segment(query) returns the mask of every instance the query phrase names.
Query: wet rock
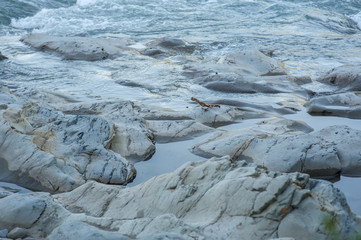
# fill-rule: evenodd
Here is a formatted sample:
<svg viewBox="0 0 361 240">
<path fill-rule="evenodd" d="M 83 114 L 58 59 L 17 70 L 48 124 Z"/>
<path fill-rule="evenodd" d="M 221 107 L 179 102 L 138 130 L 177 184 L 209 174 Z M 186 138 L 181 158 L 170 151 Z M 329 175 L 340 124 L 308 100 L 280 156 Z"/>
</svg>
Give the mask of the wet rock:
<svg viewBox="0 0 361 240">
<path fill-rule="evenodd" d="M 328 116 L 328 115 L 344 117 L 355 119 L 361 119 L 361 94 L 357 92 L 348 92 L 346 93 L 341 93 L 329 95 L 320 96 L 312 98 L 310 101 L 305 104 L 308 113 L 315 115 L 324 115 Z"/>
<path fill-rule="evenodd" d="M 214 135 L 205 140 L 201 143 L 193 147 L 192 152 L 205 157 L 230 155 L 233 159 L 245 159 L 250 162 L 254 162 L 265 167 L 270 170 L 285 172 L 304 172 L 309 174 L 314 177 L 334 177 L 340 173 L 344 175 L 360 176 L 361 160 L 361 156 L 357 146 L 361 146 L 360 136 L 361 131 L 350 128 L 346 126 L 338 126 L 328 127 L 320 131 L 309 133 L 310 129 L 299 123 L 295 125 L 284 126 L 280 127 L 280 124 L 285 123 L 285 120 L 272 122 L 263 122 L 258 126 L 230 132 L 221 132 Z M 294 121 L 288 120 L 288 125 Z"/>
<path fill-rule="evenodd" d="M 90 114 L 99 116 L 110 121 L 114 124 L 114 135 L 109 145 L 109 149 L 119 154 L 128 159 L 139 161 L 145 160 L 151 157 L 155 151 L 155 145 L 153 132 L 148 129 L 147 124 L 140 114 L 142 108 L 129 101 L 120 101 L 118 102 L 107 102 L 79 103 L 63 105 L 60 109 L 64 112 L 70 114 Z"/>
<path fill-rule="evenodd" d="M 308 95 L 309 91 L 302 88 L 296 83 L 296 78 L 288 75 L 279 62 L 272 58 L 265 55 L 257 50 L 249 50 L 247 51 L 231 53 L 223 57 L 221 57 L 217 63 L 194 63 L 190 65 L 185 65 L 183 74 L 191 79 L 195 82 L 209 89 L 222 92 L 241 93 L 265 93 L 269 94 L 280 93 L 297 93 L 304 96 Z"/>
<path fill-rule="evenodd" d="M 337 92 L 360 91 L 361 91 L 361 65 L 342 65 L 344 66 L 337 67 L 331 70 L 327 73 L 319 78 L 317 81 L 335 87 Z"/>
<path fill-rule="evenodd" d="M 44 50 L 58 53 L 66 59 L 69 60 L 79 60 L 92 61 L 101 60 L 109 58 L 114 58 L 122 54 L 123 52 L 131 50 L 128 46 L 132 43 L 128 40 L 118 39 L 106 39 L 83 37 L 64 37 L 52 36 L 44 34 L 28 34 L 24 36 L 19 40 L 39 50 Z"/>
<path fill-rule="evenodd" d="M 167 142 L 188 139 L 199 134 L 203 132 L 211 131 L 211 128 L 202 124 L 192 120 L 173 120 L 153 121 L 147 120 L 147 126 L 154 134 L 157 142 Z"/>
<path fill-rule="evenodd" d="M 188 43 L 180 39 L 174 39 L 166 37 L 158 39 L 157 39 L 148 43 L 147 48 L 140 51 L 141 54 L 153 57 L 167 56 L 174 55 L 190 54 L 194 52 L 195 48 L 195 46 Z"/>
<path fill-rule="evenodd" d="M 7 57 L 1 54 L 1 51 L 0 53 L 0 61 L 7 59 Z"/>
<path fill-rule="evenodd" d="M 135 187 L 127 188 L 103 184 L 91 181 L 70 192 L 51 196 L 33 192 L 30 197 L 41 199 L 47 204 L 37 221 L 28 228 L 27 237 L 48 237 L 52 239 L 70 239 L 75 236 L 84 237 L 93 237 L 125 239 L 129 237 L 139 239 L 260 239 L 281 238 L 310 239 L 328 239 L 328 233 L 324 226 L 323 216 L 332 216 L 335 222 L 340 228 L 339 238 L 346 239 L 359 230 L 361 222 L 351 213 L 343 194 L 330 183 L 319 180 L 311 180 L 308 175 L 299 173 L 288 174 L 271 172 L 243 161 L 232 163 L 229 158 L 212 159 L 204 161 L 187 163 L 174 172 L 153 178 Z M 9 204 L 5 199 L 12 196 L 4 198 L 4 205 Z M 13 226 L 8 230 L 13 231 L 17 226 Z"/>
<path fill-rule="evenodd" d="M 0 116 L 0 162 L 0 179 L 31 189 L 54 192 L 69 191 L 91 179 L 106 183 L 123 184 L 133 180 L 136 173 L 132 164 L 116 152 L 108 149 L 114 137 L 115 132 L 113 123 L 98 116 L 92 115 L 65 115 L 58 111 L 33 103 L 23 102 L 19 99 L 15 99 L 15 103 L 9 105 L 10 107 L 4 110 Z M 4 92 L 0 95 L 10 95 L 8 99 L 13 100 L 14 95 L 9 92 Z"/>
</svg>

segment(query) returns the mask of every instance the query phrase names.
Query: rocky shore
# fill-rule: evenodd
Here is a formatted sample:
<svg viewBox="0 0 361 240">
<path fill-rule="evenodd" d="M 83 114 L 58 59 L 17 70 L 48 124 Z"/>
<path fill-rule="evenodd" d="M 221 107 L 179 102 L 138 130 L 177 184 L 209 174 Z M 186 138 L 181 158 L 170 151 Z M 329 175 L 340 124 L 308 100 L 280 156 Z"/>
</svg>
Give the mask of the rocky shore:
<svg viewBox="0 0 361 240">
<path fill-rule="evenodd" d="M 361 130 L 342 125 L 327 126 L 316 131 L 304 121 L 287 119 L 287 115 L 305 110 L 311 115 L 334 116 L 356 119 L 361 119 L 361 66 L 341 66 L 314 80 L 308 77 L 297 77 L 289 75 L 281 63 L 271 57 L 271 53 L 254 49 L 230 53 L 215 59 L 189 57 L 197 52 L 197 44 L 165 37 L 144 44 L 128 40 L 104 39 L 81 37 L 59 37 L 40 34 L 22 36 L 21 41 L 33 48 L 67 60 L 98 61 L 133 55 L 139 55 L 159 61 L 176 58 L 178 74 L 194 84 L 214 92 L 259 95 L 268 99 L 268 105 L 230 99 L 189 99 L 183 109 L 170 109 L 140 102 L 108 100 L 79 101 L 59 91 L 25 87 L 14 87 L 0 82 L 0 180 L 31 189 L 32 193 L 22 193 L 10 188 L 0 187 L 0 237 L 14 239 L 272 239 L 280 238 L 297 239 L 350 239 L 361 234 L 361 218 L 351 211 L 343 194 L 327 180 L 342 176 L 361 177 Z M 192 146 L 191 152 L 206 159 L 202 161 L 188 162 L 172 172 L 152 178 L 135 186 L 127 187 L 137 176 L 136 164 L 146 160 L 151 161 L 159 143 L 186 141 L 201 136 L 205 137 Z M 253 119 L 256 123 L 251 126 L 228 130 L 221 127 Z M 128 80 L 117 80 L 118 85 L 151 88 Z M 173 159 L 169 155 L 169 166 Z"/>
</svg>

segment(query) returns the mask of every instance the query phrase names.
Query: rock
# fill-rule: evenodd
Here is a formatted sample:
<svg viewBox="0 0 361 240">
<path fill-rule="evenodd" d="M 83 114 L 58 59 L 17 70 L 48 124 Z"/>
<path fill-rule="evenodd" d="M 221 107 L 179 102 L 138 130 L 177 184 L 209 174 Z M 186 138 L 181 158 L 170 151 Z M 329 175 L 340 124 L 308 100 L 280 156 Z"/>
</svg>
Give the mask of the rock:
<svg viewBox="0 0 361 240">
<path fill-rule="evenodd" d="M 222 131 L 214 134 L 200 143 L 194 146 L 192 150 L 195 154 L 207 157 L 218 156 L 223 156 L 228 155 L 235 159 L 237 159 L 241 150 L 245 150 L 253 139 L 283 134 L 288 133 L 294 134 L 311 132 L 313 129 L 304 123 L 291 120 L 283 119 L 279 119 L 275 118 L 269 120 L 261 121 L 254 127 L 230 131 Z"/>
<path fill-rule="evenodd" d="M 146 44 L 147 48 L 140 51 L 141 54 L 153 57 L 167 56 L 174 55 L 190 54 L 194 52 L 195 48 L 195 46 L 188 43 L 180 39 L 174 39 L 166 37 L 162 37 L 164 38 L 157 39 Z"/>
<path fill-rule="evenodd" d="M 212 130 L 212 128 L 204 125 L 193 120 L 161 120 L 155 121 L 147 120 L 147 126 L 154 134 L 157 142 L 166 142 L 183 140 L 188 139 L 199 134 Z"/>
<path fill-rule="evenodd" d="M 193 102 L 194 106 L 189 107 L 185 110 L 176 111 L 168 109 L 162 109 L 150 107 L 143 110 L 140 114 L 146 121 L 182 121 L 186 122 L 192 120 L 201 124 L 213 127 L 216 127 L 233 123 L 238 120 L 261 118 L 267 117 L 271 117 L 274 112 L 285 114 L 290 113 L 294 113 L 294 111 L 283 108 L 276 109 L 271 106 L 256 106 L 256 104 L 250 104 L 236 101 L 222 100 L 208 102 L 213 103 L 220 104 L 220 107 L 203 108 L 197 103 Z"/>
<path fill-rule="evenodd" d="M 347 176 L 360 176 L 361 160 L 361 156 L 358 149 L 361 144 L 360 137 L 361 131 L 350 128 L 346 126 L 337 126 L 329 127 L 317 132 L 311 133 L 307 127 L 301 124 L 292 126 L 292 121 L 288 119 L 289 126 L 279 128 L 280 124 L 284 123 L 285 119 L 280 121 L 271 122 L 261 125 L 241 130 L 229 132 L 221 132 L 210 137 L 199 144 L 193 147 L 192 151 L 196 154 L 207 157 L 228 155 L 235 159 L 245 159 L 250 162 L 254 162 L 265 167 L 270 170 L 274 171 L 289 172 L 304 172 L 309 174 L 313 177 L 321 177 L 330 178 L 334 177 L 340 173 Z"/>
<path fill-rule="evenodd" d="M 7 57 L 1 54 L 1 51 L 0 53 L 0 61 L 7 59 Z"/>
<path fill-rule="evenodd" d="M 6 108 L 0 116 L 0 177 L 3 181 L 12 182 L 27 188 L 37 190 L 55 192 L 69 191 L 91 179 L 106 183 L 119 184 L 126 184 L 134 179 L 136 172 L 132 164 L 116 152 L 109 150 L 110 146 L 115 134 L 114 126 L 112 122 L 95 115 L 65 115 L 58 111 L 33 103 L 24 103 L 19 99 L 14 100 L 10 92 L 3 92 L 0 95 L 8 95 L 9 102 L 14 101 L 11 108 Z"/>
<path fill-rule="evenodd" d="M 110 102 L 106 101 L 107 102 L 95 102 L 67 104 L 59 108 L 67 114 L 74 114 L 78 115 L 87 114 L 96 115 L 108 120 L 114 124 L 114 135 L 109 145 L 109 149 L 119 154 L 128 159 L 139 161 L 147 160 L 154 154 L 155 148 L 154 135 L 148 128 L 146 122 L 140 114 L 141 110 L 141 107 L 129 101 Z"/>
<path fill-rule="evenodd" d="M 52 36 L 44 34 L 28 34 L 24 36 L 19 40 L 39 50 L 45 50 L 58 53 L 66 59 L 69 60 L 81 60 L 90 61 L 103 60 L 109 58 L 114 58 L 122 54 L 123 52 L 131 50 L 128 45 L 132 45 L 130 41 L 121 39 L 106 39 L 83 37 L 64 37 Z"/>
<path fill-rule="evenodd" d="M 48 239 L 60 239 L 69 240 L 74 239 L 85 240 L 89 239 L 94 240 L 100 240 L 104 239 L 111 240 L 130 240 L 130 238 L 123 236 L 116 232 L 106 231 L 100 229 L 85 223 L 81 221 L 70 221 L 66 222 L 55 229 L 48 237 Z"/>
<path fill-rule="evenodd" d="M 8 230 L 6 229 L 2 230 L 0 230 L 0 237 L 1 239 L 6 238 L 8 234 Z"/>
<path fill-rule="evenodd" d="M 43 212 L 46 206 L 45 202 L 42 198 L 29 194 L 14 194 L 7 197 L 0 199 L 0 208 L 1 216 L 0 223 L 1 229 L 5 228 L 9 229 L 13 229 L 15 227 L 29 228 L 36 222 Z"/>
<path fill-rule="evenodd" d="M 265 93 L 269 94 L 280 93 L 296 93 L 306 97 L 311 92 L 299 86 L 296 78 L 288 75 L 279 62 L 272 58 L 265 55 L 257 50 L 249 50 L 247 51 L 231 53 L 225 56 L 221 57 L 217 63 L 208 62 L 198 63 L 193 63 L 190 65 L 185 65 L 183 75 L 191 79 L 196 83 L 201 85 L 209 89 L 222 92 L 239 93 Z"/>
<path fill-rule="evenodd" d="M 90 181 L 70 192 L 51 196 L 41 193 L 26 194 L 28 199 L 40 199 L 47 204 L 37 221 L 28 228 L 28 237 L 35 238 L 41 236 L 51 239 L 73 239 L 75 235 L 80 239 L 94 238 L 141 239 L 254 239 L 286 238 L 305 239 L 328 239 L 329 235 L 322 216 L 333 216 L 335 222 L 342 230 L 338 236 L 343 240 L 360 230 L 361 222 L 351 213 L 343 194 L 330 183 L 323 181 L 310 179 L 308 175 L 299 173 L 279 173 L 268 171 L 253 164 L 248 164 L 244 161 L 232 163 L 228 157 L 197 162 L 188 162 L 174 172 L 155 177 L 142 184 L 131 188 L 108 185 Z M 11 196 L 4 198 L 1 206 L 6 207 L 9 203 Z M 10 231 L 15 231 L 16 226 L 11 226 Z M 0 220 L 0 228 L 5 227 Z"/>
<path fill-rule="evenodd" d="M 355 119 L 361 119 L 361 94 L 357 92 L 348 92 L 346 93 L 340 93 L 315 97 L 305 104 L 306 109 L 307 107 L 307 112 L 313 115 L 323 115 L 330 116 L 328 115 L 344 117 Z"/>
<path fill-rule="evenodd" d="M 247 74 L 245 75 L 263 76 L 267 76 L 286 75 L 285 70 L 281 67 L 279 62 L 276 60 L 267 56 L 261 52 L 253 49 L 254 50 L 249 50 L 242 52 L 237 52 L 231 53 L 227 55 L 221 60 L 225 63 L 236 66 L 241 67 L 240 72 Z"/>
<path fill-rule="evenodd" d="M 28 235 L 28 231 L 26 229 L 18 227 L 15 227 L 10 233 L 9 231 L 8 237 L 13 239 L 24 238 Z"/>
<path fill-rule="evenodd" d="M 337 92 L 338 92 L 361 91 L 361 65 L 342 65 L 331 70 L 316 80 L 319 82 L 330 85 L 335 87 Z"/>
</svg>

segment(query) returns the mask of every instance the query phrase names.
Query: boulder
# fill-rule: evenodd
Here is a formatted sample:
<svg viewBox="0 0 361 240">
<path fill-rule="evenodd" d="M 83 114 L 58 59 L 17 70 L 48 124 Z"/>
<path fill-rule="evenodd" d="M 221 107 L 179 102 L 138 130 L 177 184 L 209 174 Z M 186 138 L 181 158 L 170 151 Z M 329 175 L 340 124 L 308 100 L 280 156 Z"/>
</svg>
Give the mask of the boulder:
<svg viewBox="0 0 361 240">
<path fill-rule="evenodd" d="M 16 205 L 25 212 L 37 203 L 43 202 L 41 211 L 34 211 L 30 220 L 26 222 L 26 231 L 8 221 L 0 220 L 0 229 L 8 228 L 10 235 L 18 232 L 20 235 L 34 238 L 45 237 L 49 239 L 83 239 L 194 239 L 261 239 L 282 238 L 309 239 L 329 239 L 329 232 L 326 226 L 325 218 L 331 215 L 334 222 L 339 228 L 338 237 L 345 240 L 360 231 L 361 219 L 353 214 L 349 208 L 343 194 L 330 183 L 320 180 L 311 180 L 307 174 L 295 173 L 276 173 L 243 161 L 233 163 L 229 158 L 225 157 L 196 162 L 188 162 L 172 173 L 161 175 L 132 188 L 110 185 L 90 181 L 70 192 L 52 196 L 42 193 L 32 193 L 23 195 L 15 194 L 1 199 L 0 207 L 6 209 L 4 218 L 23 213 L 22 211 L 14 211 L 9 206 Z M 27 199 L 32 204 L 19 204 L 20 199 Z M 33 221 L 36 215 L 37 221 Z"/>
<path fill-rule="evenodd" d="M 234 52 L 222 57 L 216 63 L 210 62 L 194 63 L 183 66 L 183 75 L 189 78 L 196 83 L 215 91 L 235 93 L 265 93 L 269 94 L 282 93 L 296 93 L 306 97 L 311 92 L 299 86 L 299 79 L 288 75 L 286 71 L 282 68 L 282 64 L 274 59 L 264 54 L 257 50 L 248 50 L 241 52 Z"/>
<path fill-rule="evenodd" d="M 303 125 L 289 120 L 277 120 L 272 123 L 263 121 L 258 126 L 229 132 L 219 132 L 193 147 L 192 151 L 196 154 L 208 157 L 230 155 L 234 160 L 243 159 L 261 165 L 272 171 L 291 172 L 304 172 L 309 174 L 313 177 L 320 177 L 331 178 L 337 175 L 342 174 L 346 176 L 360 176 L 361 168 L 361 156 L 358 149 L 361 147 L 361 131 L 350 128 L 346 126 L 337 126 L 327 127 L 320 131 L 310 133 L 310 129 Z M 286 121 L 289 125 L 278 127 Z"/>
<path fill-rule="evenodd" d="M 146 44 L 146 48 L 141 50 L 140 52 L 141 54 L 157 58 L 163 56 L 180 55 L 193 53 L 195 49 L 195 46 L 184 41 L 180 39 L 175 39 L 167 37 L 162 37 L 164 38 L 157 39 Z"/>
<path fill-rule="evenodd" d="M 307 107 L 306 108 L 308 113 L 315 115 L 337 116 L 350 118 L 355 119 L 361 119 L 361 94 L 358 92 L 347 92 L 345 93 L 335 93 L 337 94 L 318 96 L 313 98 L 303 106 Z"/>
<path fill-rule="evenodd" d="M 331 86 L 334 86 L 337 92 L 338 92 L 361 91 L 361 65 L 342 65 L 331 70 L 317 79 L 317 81 Z"/>
<path fill-rule="evenodd" d="M 24 36 L 19 40 L 39 50 L 44 50 L 57 53 L 61 55 L 64 59 L 71 60 L 81 60 L 90 61 L 103 60 L 109 58 L 114 58 L 124 53 L 123 52 L 131 50 L 130 46 L 132 42 L 122 39 L 106 39 L 83 37 L 64 37 L 54 36 L 43 34 L 32 34 L 28 34 Z"/>
<path fill-rule="evenodd" d="M 115 134 L 115 125 L 110 121 L 94 115 L 65 115 L 61 112 L 30 102 L 23 102 L 8 91 L 2 90 L 0 96 L 8 101 L 9 106 L 0 111 L 0 180 L 16 183 L 21 186 L 36 190 L 55 192 L 69 191 L 91 179 L 106 183 L 121 184 L 126 184 L 134 179 L 136 172 L 132 164 L 119 154 L 109 149 Z"/>
</svg>

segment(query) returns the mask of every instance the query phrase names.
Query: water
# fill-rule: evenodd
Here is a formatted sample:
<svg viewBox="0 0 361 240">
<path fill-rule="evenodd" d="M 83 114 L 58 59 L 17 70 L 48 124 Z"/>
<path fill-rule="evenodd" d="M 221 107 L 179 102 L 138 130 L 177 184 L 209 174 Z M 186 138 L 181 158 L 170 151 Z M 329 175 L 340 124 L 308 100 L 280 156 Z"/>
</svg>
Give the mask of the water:
<svg viewBox="0 0 361 240">
<path fill-rule="evenodd" d="M 196 53 L 184 57 L 197 61 L 203 59 L 214 59 L 230 52 L 251 48 L 275 50 L 273 57 L 283 62 L 289 73 L 298 76 L 308 75 L 315 79 L 332 68 L 345 64 L 359 64 L 361 59 L 361 0 L 307 0 L 303 1 L 287 0 L 162 0 L 158 1 L 130 0 L 0 0 L 0 52 L 9 59 L 0 63 L 0 82 L 15 88 L 19 86 L 41 88 L 65 93 L 80 101 L 110 100 L 114 99 L 129 100 L 175 109 L 180 109 L 190 104 L 189 98 L 194 96 L 205 101 L 225 99 L 261 104 L 274 104 L 280 100 L 292 99 L 301 106 L 304 99 L 281 94 L 272 97 L 260 95 L 232 94 L 213 92 L 191 82 L 188 78 L 181 74 L 184 61 L 174 57 L 159 60 L 139 55 L 125 55 L 113 60 L 91 62 L 63 60 L 57 55 L 37 51 L 19 42 L 20 37 L 27 33 L 43 33 L 61 36 L 79 36 L 129 39 L 141 44 L 166 36 L 183 39 L 196 45 Z M 167 144 L 157 144 L 157 152 L 150 161 L 136 165 L 140 174 L 134 185 L 152 176 L 169 171 L 189 160 L 200 160 L 186 150 L 197 138 L 189 141 Z M 360 128 L 359 120 L 352 120 L 330 117 L 310 117 L 303 109 L 300 113 L 286 116 L 291 119 L 303 120 L 317 130 L 326 125 L 337 124 L 348 124 L 355 128 Z M 336 184 L 347 194 L 347 185 L 359 190 L 360 179 L 353 179 L 352 184 L 340 184 L 347 178 L 342 178 L 341 182 Z M 164 169 L 165 162 L 170 154 L 174 155 L 173 163 Z M 348 197 L 350 203 L 358 201 L 361 195 L 358 190 L 355 197 Z M 138 88 L 118 84 L 123 81 L 132 81 Z M 227 128 L 246 127 L 251 122 L 236 124 Z M 360 214 L 361 206 L 351 204 L 354 210 Z M 146 170 L 150 168 L 155 169 L 151 174 Z"/>
</svg>

